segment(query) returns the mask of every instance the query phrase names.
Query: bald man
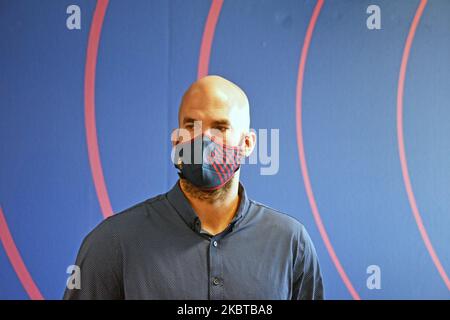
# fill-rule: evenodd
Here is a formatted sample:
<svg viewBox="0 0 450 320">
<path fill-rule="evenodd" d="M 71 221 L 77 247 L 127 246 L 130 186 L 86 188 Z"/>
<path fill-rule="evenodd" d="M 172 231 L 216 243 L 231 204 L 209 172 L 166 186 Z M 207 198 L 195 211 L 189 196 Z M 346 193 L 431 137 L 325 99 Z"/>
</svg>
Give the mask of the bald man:
<svg viewBox="0 0 450 320">
<path fill-rule="evenodd" d="M 207 76 L 192 84 L 182 97 L 178 116 L 179 126 L 172 134 L 172 162 L 180 178 L 168 192 L 149 199 L 105 220 L 84 239 L 76 261 L 81 278 L 70 278 L 63 299 L 285 299 L 323 299 L 322 277 L 315 249 L 305 227 L 292 217 L 248 198 L 246 191 L 239 179 L 242 160 L 251 154 L 256 142 L 256 134 L 250 130 L 249 103 L 246 94 L 236 84 L 219 76 Z"/>
</svg>

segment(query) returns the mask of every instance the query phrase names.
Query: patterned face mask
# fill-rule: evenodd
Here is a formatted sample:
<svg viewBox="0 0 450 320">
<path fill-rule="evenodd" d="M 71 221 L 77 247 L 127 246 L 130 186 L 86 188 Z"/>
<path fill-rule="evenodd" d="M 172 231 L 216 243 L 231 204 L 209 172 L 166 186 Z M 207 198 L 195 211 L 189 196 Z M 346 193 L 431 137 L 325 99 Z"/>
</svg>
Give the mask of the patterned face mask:
<svg viewBox="0 0 450 320">
<path fill-rule="evenodd" d="M 204 190 L 215 190 L 224 186 L 234 175 L 240 166 L 241 159 L 243 155 L 241 146 L 229 146 L 224 144 L 216 143 L 212 137 L 202 134 L 188 141 L 175 145 L 172 151 L 172 160 L 175 166 L 179 171 L 178 173 L 180 177 L 186 179 L 194 185 Z"/>
</svg>

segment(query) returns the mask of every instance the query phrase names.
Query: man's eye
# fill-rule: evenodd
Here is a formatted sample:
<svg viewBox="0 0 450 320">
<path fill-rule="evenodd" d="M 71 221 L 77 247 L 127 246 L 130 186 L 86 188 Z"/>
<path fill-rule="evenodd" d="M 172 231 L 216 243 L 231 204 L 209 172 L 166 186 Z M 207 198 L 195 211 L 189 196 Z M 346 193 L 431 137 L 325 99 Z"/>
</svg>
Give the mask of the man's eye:
<svg viewBox="0 0 450 320">
<path fill-rule="evenodd" d="M 219 126 L 215 128 L 223 132 L 229 129 L 228 128 L 228 127 Z"/>
<path fill-rule="evenodd" d="M 192 124 L 186 124 L 185 127 L 187 129 L 191 129 L 195 126 Z"/>
</svg>

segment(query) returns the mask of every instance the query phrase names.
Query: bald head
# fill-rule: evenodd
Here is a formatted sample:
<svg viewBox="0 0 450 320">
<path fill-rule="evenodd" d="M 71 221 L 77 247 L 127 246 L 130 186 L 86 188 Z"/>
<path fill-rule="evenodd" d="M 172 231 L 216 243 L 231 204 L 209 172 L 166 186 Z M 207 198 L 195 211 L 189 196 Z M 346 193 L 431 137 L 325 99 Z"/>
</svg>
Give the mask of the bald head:
<svg viewBox="0 0 450 320">
<path fill-rule="evenodd" d="M 232 82 L 222 77 L 214 75 L 212 75 L 201 78 L 190 86 L 183 96 L 179 110 L 179 123 L 181 128 L 186 119 L 192 119 L 202 121 L 202 125 L 212 124 L 215 120 L 226 120 L 230 123 L 230 128 L 243 132 L 248 132 L 250 125 L 249 103 L 246 95 L 242 89 Z"/>
</svg>

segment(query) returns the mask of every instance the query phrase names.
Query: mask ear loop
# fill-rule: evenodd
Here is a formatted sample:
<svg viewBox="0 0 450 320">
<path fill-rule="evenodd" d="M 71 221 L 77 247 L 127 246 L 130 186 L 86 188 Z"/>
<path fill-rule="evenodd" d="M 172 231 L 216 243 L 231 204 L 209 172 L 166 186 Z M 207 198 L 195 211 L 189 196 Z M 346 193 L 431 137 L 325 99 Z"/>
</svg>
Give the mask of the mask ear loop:
<svg viewBox="0 0 450 320">
<path fill-rule="evenodd" d="M 173 133 L 172 131 L 171 140 L 173 143 L 172 149 L 173 148 L 172 152 L 178 148 L 182 145 L 187 143 L 196 138 L 194 137 L 184 141 L 184 139 L 183 135 L 180 135 L 180 131 L 178 127 Z M 172 157 L 172 161 L 175 167 L 179 170 L 178 174 L 181 178 L 183 176 L 182 173 L 183 163 L 181 158 L 178 158 L 178 160 L 176 164 L 173 160 L 173 155 Z"/>
<path fill-rule="evenodd" d="M 238 145 L 238 160 L 239 164 L 241 164 L 241 160 L 246 156 L 245 152 L 247 148 L 246 147 L 245 141 L 249 138 L 248 137 L 245 133 Z"/>
</svg>

